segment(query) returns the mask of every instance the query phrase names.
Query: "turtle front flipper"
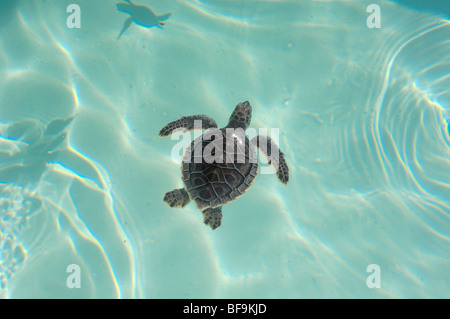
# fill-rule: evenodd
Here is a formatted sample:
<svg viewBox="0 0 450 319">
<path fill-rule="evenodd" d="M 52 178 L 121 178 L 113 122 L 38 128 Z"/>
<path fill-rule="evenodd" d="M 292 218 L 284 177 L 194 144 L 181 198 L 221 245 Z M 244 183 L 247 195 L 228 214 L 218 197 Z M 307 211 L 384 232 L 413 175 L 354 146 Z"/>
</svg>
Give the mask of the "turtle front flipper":
<svg viewBox="0 0 450 319">
<path fill-rule="evenodd" d="M 217 228 L 221 225 L 222 216 L 222 206 L 218 206 L 220 207 L 213 208 L 209 208 L 205 209 L 202 213 L 204 218 L 204 223 L 212 228 L 212 230 L 216 229 Z"/>
<path fill-rule="evenodd" d="M 185 207 L 190 201 L 189 195 L 188 195 L 187 191 L 183 188 L 179 189 L 175 189 L 166 193 L 163 199 L 170 207 Z"/>
<path fill-rule="evenodd" d="M 120 39 L 121 35 L 129 28 L 133 20 L 133 19 L 134 18 L 130 17 L 126 20 L 125 20 L 124 24 L 117 39 Z"/>
<path fill-rule="evenodd" d="M 168 19 L 171 15 L 172 13 L 170 12 L 168 13 L 166 13 L 158 16 L 158 18 L 160 21 L 164 21 Z"/>
<path fill-rule="evenodd" d="M 258 135 L 251 140 L 251 144 L 256 145 L 264 154 L 268 159 L 268 163 L 275 169 L 277 177 L 283 184 L 287 184 L 289 179 L 289 169 L 286 162 L 284 154 L 270 137 Z"/>
<path fill-rule="evenodd" d="M 201 114 L 202 115 L 184 116 L 177 120 L 169 123 L 163 127 L 160 131 L 158 135 L 161 137 L 170 136 L 175 130 L 179 129 L 183 129 L 186 131 L 190 131 L 196 129 L 200 129 L 217 128 L 217 124 L 215 120 L 208 116 L 207 115 Z"/>
<path fill-rule="evenodd" d="M 159 21 L 159 23 L 158 27 L 163 28 L 161 27 L 165 25 L 165 23 L 163 21 L 168 19 L 171 15 L 171 13 L 165 13 L 167 14 L 160 15 L 157 17 Z"/>
<path fill-rule="evenodd" d="M 124 0 L 127 2 L 120 2 L 116 4 L 118 11 L 124 12 L 130 14 L 132 13 L 133 7 L 134 5 L 128 0 Z"/>
</svg>

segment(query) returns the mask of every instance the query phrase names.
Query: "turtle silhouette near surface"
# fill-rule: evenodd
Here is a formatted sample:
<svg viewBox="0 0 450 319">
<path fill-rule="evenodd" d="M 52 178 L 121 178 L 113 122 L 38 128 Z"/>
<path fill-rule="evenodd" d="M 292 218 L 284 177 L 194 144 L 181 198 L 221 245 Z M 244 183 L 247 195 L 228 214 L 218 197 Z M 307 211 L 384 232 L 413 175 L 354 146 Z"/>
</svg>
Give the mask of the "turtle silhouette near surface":
<svg viewBox="0 0 450 319">
<path fill-rule="evenodd" d="M 5 150 L 0 148 L 0 184 L 13 184 L 25 186 L 31 185 L 39 183 L 46 171 L 50 168 L 52 164 L 60 164 L 67 170 L 83 179 L 93 181 L 100 189 L 104 189 L 105 183 L 98 169 L 94 163 L 68 145 L 68 137 L 69 127 L 76 115 L 66 117 L 53 119 L 46 125 L 38 120 L 30 118 L 3 125 L 0 124 L 0 146 L 2 146 L 2 142 L 7 141 L 4 146 Z"/>
<path fill-rule="evenodd" d="M 139 25 L 143 27 L 148 28 L 156 26 L 161 28 L 164 24 L 163 20 L 164 21 L 170 17 L 171 13 L 161 14 L 163 15 L 157 15 L 150 7 L 143 5 L 134 4 L 131 0 L 125 0 L 124 2 L 120 2 L 116 5 L 118 10 L 125 13 L 130 14 L 130 18 L 126 19 L 118 37 L 120 40 L 121 35 L 129 28 L 132 22 L 134 22 Z"/>
<path fill-rule="evenodd" d="M 284 184 L 288 183 L 289 171 L 284 154 L 270 137 L 259 135 L 249 140 L 245 132 L 250 124 L 252 113 L 252 108 L 249 102 L 245 101 L 237 105 L 230 117 L 226 127 L 218 129 L 216 121 L 207 115 L 184 116 L 177 120 L 169 123 L 160 130 L 159 137 L 170 136 L 176 130 L 190 131 L 196 129 L 207 130 L 203 135 L 195 139 L 185 151 L 181 166 L 181 173 L 184 187 L 167 192 L 163 199 L 170 207 L 185 207 L 192 199 L 202 212 L 205 224 L 209 226 L 214 230 L 221 225 L 222 215 L 222 206 L 240 197 L 252 184 L 258 172 L 258 165 L 256 153 L 256 147 L 268 158 L 268 163 L 274 167 L 278 179 Z"/>
</svg>

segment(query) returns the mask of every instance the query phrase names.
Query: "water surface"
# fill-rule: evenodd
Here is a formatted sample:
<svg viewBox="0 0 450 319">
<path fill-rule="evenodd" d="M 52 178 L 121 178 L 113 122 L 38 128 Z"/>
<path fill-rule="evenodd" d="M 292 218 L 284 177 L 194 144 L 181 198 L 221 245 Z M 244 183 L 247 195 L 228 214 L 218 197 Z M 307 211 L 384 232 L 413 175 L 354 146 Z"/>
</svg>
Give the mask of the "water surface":
<svg viewBox="0 0 450 319">
<path fill-rule="evenodd" d="M 162 28 L 143 28 L 134 24 L 117 40 L 127 15 L 117 10 L 114 2 L 104 0 L 90 1 L 21 0 L 3 4 L 0 37 L 0 293 L 2 297 L 101 298 L 449 298 L 450 221 L 449 46 L 450 23 L 442 9 L 431 11 L 391 1 L 143 1 L 158 13 L 173 12 Z M 224 206 L 222 226 L 214 231 L 203 224 L 201 214 L 192 203 L 184 209 L 171 209 L 161 200 L 165 192 L 182 185 L 178 160 L 170 156 L 176 141 L 156 136 L 166 123 L 185 115 L 208 114 L 224 127 L 236 103 L 249 100 L 253 107 L 252 128 L 280 128 L 279 142 L 290 167 L 290 183 L 285 187 L 272 175 L 260 174 L 243 198 Z M 67 29 L 67 5 L 81 5 L 81 29 Z M 367 5 L 377 3 L 381 10 L 381 29 L 367 28 Z M 67 265 L 78 264 L 81 272 L 81 288 L 67 288 Z M 380 265 L 382 287 L 370 289 L 366 284 L 369 264 Z M 73 117 L 73 122 L 46 135 L 53 120 Z"/>
</svg>

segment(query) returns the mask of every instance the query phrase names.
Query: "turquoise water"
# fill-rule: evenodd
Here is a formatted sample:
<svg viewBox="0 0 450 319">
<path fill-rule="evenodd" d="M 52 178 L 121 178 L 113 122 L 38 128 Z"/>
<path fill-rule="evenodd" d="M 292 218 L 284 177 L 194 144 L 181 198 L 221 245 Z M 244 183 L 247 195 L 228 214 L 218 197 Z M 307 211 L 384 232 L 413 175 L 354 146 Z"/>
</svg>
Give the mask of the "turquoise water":
<svg viewBox="0 0 450 319">
<path fill-rule="evenodd" d="M 4 0 L 0 12 L 0 296 L 7 298 L 424 298 L 450 298 L 450 139 L 449 135 L 450 101 L 450 23 L 443 8 L 424 9 L 401 1 L 176 1 L 140 0 L 160 14 L 173 12 L 163 27 L 144 28 L 133 24 L 117 39 L 128 14 L 116 10 L 115 1 L 61 0 Z M 204 225 L 202 216 L 192 203 L 183 209 L 170 208 L 162 200 L 165 192 L 183 186 L 180 177 L 180 158 L 170 156 L 176 140 L 157 137 L 161 127 L 183 115 L 208 114 L 224 127 L 235 105 L 247 99 L 253 106 L 252 128 L 280 128 L 279 143 L 290 167 L 290 180 L 286 187 L 270 174 L 260 174 L 245 195 L 224 207 L 222 226 L 214 231 Z M 74 2 L 81 7 L 81 28 L 67 28 L 67 7 Z M 366 8 L 375 2 L 381 8 L 381 28 L 368 28 Z M 375 264 L 380 268 L 380 288 L 369 288 L 367 266 Z M 80 288 L 68 288 L 68 265 L 78 265 Z"/>
</svg>

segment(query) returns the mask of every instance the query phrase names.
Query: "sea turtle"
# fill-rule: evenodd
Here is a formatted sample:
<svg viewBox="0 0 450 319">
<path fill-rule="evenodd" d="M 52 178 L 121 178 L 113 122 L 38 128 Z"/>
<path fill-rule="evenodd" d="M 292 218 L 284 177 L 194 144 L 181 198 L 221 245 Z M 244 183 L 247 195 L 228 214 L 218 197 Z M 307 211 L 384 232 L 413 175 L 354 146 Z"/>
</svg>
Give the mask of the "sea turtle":
<svg viewBox="0 0 450 319">
<path fill-rule="evenodd" d="M 218 130 L 216 121 L 207 115 L 184 116 L 179 119 L 168 124 L 160 130 L 159 136 L 163 137 L 170 135 L 176 130 L 181 129 L 185 131 L 196 129 L 208 129 L 205 133 L 193 141 L 185 151 L 181 166 L 181 172 L 184 188 L 175 189 L 166 193 L 163 199 L 171 207 L 185 207 L 192 199 L 202 212 L 205 224 L 209 226 L 214 230 L 221 225 L 222 213 L 222 206 L 238 198 L 251 186 L 257 174 L 258 164 L 256 154 L 256 146 L 269 158 L 269 162 L 275 169 L 276 174 L 281 183 L 288 184 L 289 171 L 284 155 L 270 137 L 258 135 L 249 141 L 245 131 L 251 122 L 252 108 L 249 102 L 245 101 L 237 105 L 231 115 L 227 126 Z"/>
<path fill-rule="evenodd" d="M 117 9 L 122 12 L 130 14 L 130 17 L 125 21 L 121 31 L 118 37 L 120 40 L 121 35 L 127 30 L 133 21 L 137 24 L 143 27 L 149 28 L 155 26 L 160 27 L 164 25 L 163 21 L 168 19 L 172 13 L 161 14 L 163 15 L 157 15 L 150 7 L 143 5 L 138 5 L 131 2 L 131 0 L 125 0 L 125 2 L 121 2 L 117 3 Z"/>
</svg>

